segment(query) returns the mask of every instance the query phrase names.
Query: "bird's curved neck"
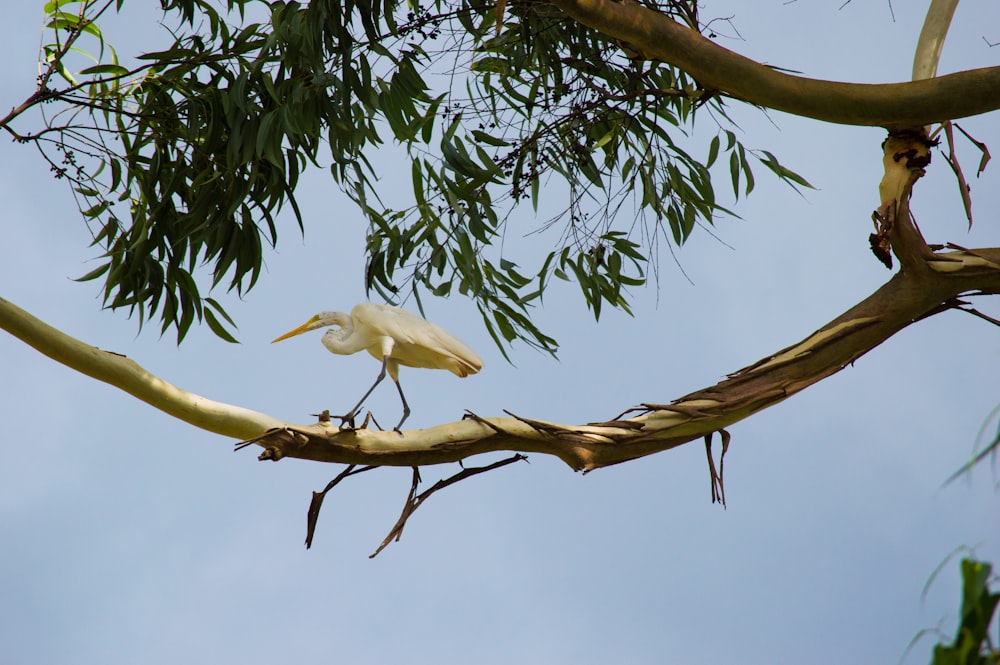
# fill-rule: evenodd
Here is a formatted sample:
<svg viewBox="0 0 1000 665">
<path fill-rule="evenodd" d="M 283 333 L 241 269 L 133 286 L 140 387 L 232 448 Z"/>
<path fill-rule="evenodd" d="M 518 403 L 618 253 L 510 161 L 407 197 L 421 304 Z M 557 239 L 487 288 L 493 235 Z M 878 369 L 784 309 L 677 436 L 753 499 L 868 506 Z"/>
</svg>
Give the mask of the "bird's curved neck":
<svg viewBox="0 0 1000 665">
<path fill-rule="evenodd" d="M 322 338 L 322 344 L 333 353 L 343 355 L 350 355 L 366 349 L 365 340 L 355 335 L 355 326 L 350 316 L 344 315 L 335 317 L 329 324 L 338 327 L 327 329 Z"/>
</svg>

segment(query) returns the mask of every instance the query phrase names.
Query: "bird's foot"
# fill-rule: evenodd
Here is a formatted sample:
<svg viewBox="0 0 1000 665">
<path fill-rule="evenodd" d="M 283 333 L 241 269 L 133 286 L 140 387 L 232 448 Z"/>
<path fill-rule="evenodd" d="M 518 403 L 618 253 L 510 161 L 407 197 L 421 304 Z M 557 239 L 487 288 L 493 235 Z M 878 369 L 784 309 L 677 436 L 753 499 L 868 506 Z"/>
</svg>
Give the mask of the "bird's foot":
<svg viewBox="0 0 1000 665">
<path fill-rule="evenodd" d="M 401 436 L 403 435 L 401 428 L 402 424 L 406 421 L 410 414 L 409 406 L 404 402 L 404 411 L 403 415 L 401 419 L 393 429 L 397 433 Z"/>
<path fill-rule="evenodd" d="M 331 415 L 330 418 L 335 418 L 340 420 L 339 431 L 350 431 L 358 429 L 355 425 L 355 418 L 357 414 L 352 412 L 345 415 Z"/>
<path fill-rule="evenodd" d="M 343 416 L 331 416 L 331 418 L 338 418 L 341 422 L 339 427 L 340 431 L 352 431 L 360 429 L 367 429 L 371 422 L 375 422 L 375 425 L 381 429 L 375 421 L 371 412 L 369 410 L 360 426 L 355 425 L 356 411 Z"/>
</svg>

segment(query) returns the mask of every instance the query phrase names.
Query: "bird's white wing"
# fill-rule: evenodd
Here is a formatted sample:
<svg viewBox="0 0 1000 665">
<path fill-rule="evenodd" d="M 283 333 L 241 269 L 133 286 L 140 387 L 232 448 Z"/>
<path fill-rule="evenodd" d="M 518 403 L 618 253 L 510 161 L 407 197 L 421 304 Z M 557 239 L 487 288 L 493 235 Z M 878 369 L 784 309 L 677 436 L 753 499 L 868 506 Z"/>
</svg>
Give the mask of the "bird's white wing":
<svg viewBox="0 0 1000 665">
<path fill-rule="evenodd" d="M 391 337 L 394 341 L 393 357 L 405 366 L 447 369 L 460 376 L 476 373 L 483 365 L 482 359 L 466 344 L 442 328 L 408 311 L 393 307 L 370 303 L 365 303 L 356 306 L 351 313 L 356 325 L 362 325 L 377 334 Z"/>
</svg>

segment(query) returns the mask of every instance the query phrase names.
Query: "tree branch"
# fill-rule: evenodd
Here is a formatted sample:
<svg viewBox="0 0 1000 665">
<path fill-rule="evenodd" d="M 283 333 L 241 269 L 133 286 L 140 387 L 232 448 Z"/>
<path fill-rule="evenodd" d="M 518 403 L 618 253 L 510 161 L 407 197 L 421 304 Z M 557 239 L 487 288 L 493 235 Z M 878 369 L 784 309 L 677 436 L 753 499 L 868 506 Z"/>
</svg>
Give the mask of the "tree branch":
<svg viewBox="0 0 1000 665">
<path fill-rule="evenodd" d="M 647 58 L 666 62 L 687 72 L 706 88 L 718 90 L 746 102 L 802 116 L 841 124 L 885 127 L 889 129 L 908 128 L 980 114 L 1000 108 L 1000 67 L 976 69 L 913 82 L 885 84 L 858 84 L 818 80 L 786 74 L 725 49 L 686 26 L 638 4 L 603 0 L 553 0 L 554 4 L 572 18 L 611 37 L 633 45 Z"/>
<path fill-rule="evenodd" d="M 483 418 L 471 414 L 461 421 L 399 433 L 363 429 L 342 431 L 326 418 L 313 425 L 293 425 L 253 411 L 207 400 L 171 385 L 149 373 L 127 358 L 92 347 L 61 333 L 0 298 L 0 326 L 57 361 L 124 390 L 162 410 L 198 427 L 234 438 L 248 439 L 265 449 L 259 458 L 277 460 L 288 457 L 327 462 L 381 466 L 416 466 L 454 462 L 482 453 L 501 451 L 548 454 L 560 458 L 575 470 L 592 470 L 664 451 L 723 429 L 770 406 L 843 369 L 911 323 L 954 307 L 959 294 L 1000 295 L 1000 247 L 932 253 L 923 270 L 905 269 L 870 296 L 802 341 L 729 375 L 724 381 L 665 404 L 645 404 L 611 421 L 581 425 L 565 425 L 518 417 Z"/>
<path fill-rule="evenodd" d="M 483 418 L 476 415 L 464 421 L 397 435 L 391 432 L 341 431 L 327 423 L 297 430 L 275 430 L 257 442 L 266 448 L 263 460 L 289 456 L 323 461 L 411 466 L 456 461 L 477 454 L 504 450 L 555 455 L 577 470 L 591 470 L 661 452 L 722 429 L 780 401 L 846 367 L 897 332 L 916 321 L 952 308 L 955 296 L 972 291 L 979 295 L 1000 293 L 1000 248 L 936 253 L 925 270 L 904 270 L 859 304 L 802 341 L 732 374 L 721 383 L 665 404 L 645 404 L 633 411 L 640 415 L 625 419 L 623 414 L 612 421 L 573 426 L 519 418 Z"/>
<path fill-rule="evenodd" d="M 938 66 L 943 45 L 959 0 L 932 0 L 924 21 L 915 51 L 912 75 L 913 80 L 927 79 L 936 76 Z"/>
<path fill-rule="evenodd" d="M 249 438 L 269 429 L 286 425 L 282 421 L 248 409 L 210 400 L 172 385 L 147 371 L 127 357 L 86 344 L 50 326 L 4 299 L 0 297 L 0 327 L 52 359 L 77 371 L 118 388 L 179 419 L 211 432 L 235 438 Z"/>
</svg>

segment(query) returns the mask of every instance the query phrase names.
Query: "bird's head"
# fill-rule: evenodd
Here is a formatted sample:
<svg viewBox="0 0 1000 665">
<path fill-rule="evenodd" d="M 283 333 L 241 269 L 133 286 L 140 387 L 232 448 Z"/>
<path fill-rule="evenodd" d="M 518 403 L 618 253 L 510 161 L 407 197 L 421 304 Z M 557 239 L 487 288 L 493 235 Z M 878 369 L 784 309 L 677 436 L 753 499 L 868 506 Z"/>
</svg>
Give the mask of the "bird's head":
<svg viewBox="0 0 1000 665">
<path fill-rule="evenodd" d="M 341 325 L 345 314 L 338 312 L 321 312 L 309 318 L 305 323 L 273 340 L 272 343 L 278 342 L 303 333 L 333 325 Z"/>
</svg>

